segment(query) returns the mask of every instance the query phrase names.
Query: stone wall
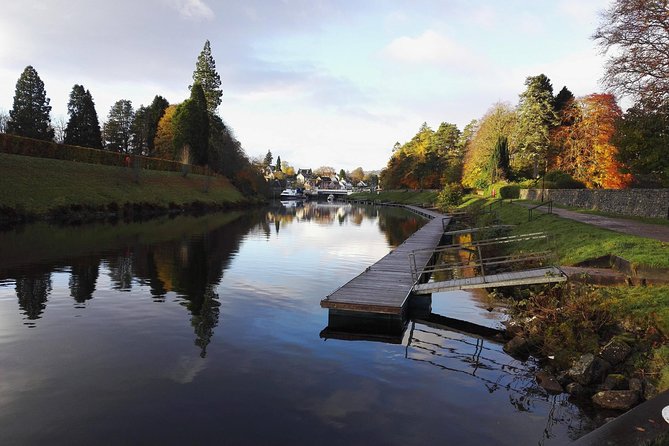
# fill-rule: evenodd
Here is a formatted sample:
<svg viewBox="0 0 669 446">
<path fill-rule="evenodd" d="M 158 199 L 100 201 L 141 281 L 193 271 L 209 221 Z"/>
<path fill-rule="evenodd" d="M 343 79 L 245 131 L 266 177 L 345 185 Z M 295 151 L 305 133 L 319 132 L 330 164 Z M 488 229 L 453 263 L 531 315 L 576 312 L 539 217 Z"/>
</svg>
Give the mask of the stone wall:
<svg viewBox="0 0 669 446">
<path fill-rule="evenodd" d="M 669 218 L 669 189 L 634 189 L 612 190 L 569 189 L 545 189 L 544 194 L 544 199 L 550 200 L 559 205 L 590 209 L 608 213 L 636 216 L 663 218 Z M 537 200 L 541 200 L 541 189 L 523 189 L 520 193 L 520 199 Z"/>
</svg>

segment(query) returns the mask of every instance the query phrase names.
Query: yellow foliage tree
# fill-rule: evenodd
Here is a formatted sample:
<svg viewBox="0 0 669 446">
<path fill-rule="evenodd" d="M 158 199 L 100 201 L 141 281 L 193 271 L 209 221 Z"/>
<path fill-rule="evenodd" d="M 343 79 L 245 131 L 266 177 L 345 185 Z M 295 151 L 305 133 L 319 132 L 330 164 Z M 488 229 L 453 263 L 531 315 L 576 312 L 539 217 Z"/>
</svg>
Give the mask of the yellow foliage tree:
<svg viewBox="0 0 669 446">
<path fill-rule="evenodd" d="M 175 152 L 173 143 L 174 139 L 173 119 L 177 106 L 178 105 L 170 105 L 166 110 L 159 122 L 154 143 L 154 152 L 156 157 L 171 160 L 175 160 Z"/>
</svg>

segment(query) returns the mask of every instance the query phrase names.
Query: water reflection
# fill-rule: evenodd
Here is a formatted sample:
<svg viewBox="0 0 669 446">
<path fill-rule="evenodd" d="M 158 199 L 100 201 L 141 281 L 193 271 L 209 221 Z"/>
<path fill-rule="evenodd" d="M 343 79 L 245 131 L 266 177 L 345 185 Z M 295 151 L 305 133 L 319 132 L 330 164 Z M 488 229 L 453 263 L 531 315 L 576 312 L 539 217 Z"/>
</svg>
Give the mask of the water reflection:
<svg viewBox="0 0 669 446">
<path fill-rule="evenodd" d="M 223 442 L 238 444 L 301 444 L 307 441 L 322 444 L 431 444 L 444 437 L 460 444 L 537 444 L 546 429 L 559 443 L 581 419 L 572 405 L 539 392 L 529 376 L 533 365 L 513 362 L 493 339 L 435 325 L 433 316 L 413 320 L 413 329 L 390 337 L 379 336 L 368 323 L 360 324 L 367 333 L 348 333 L 349 339 L 379 342 L 339 342 L 348 336 L 340 325 L 325 343 L 317 335 L 326 323 L 327 313 L 319 307 L 320 299 L 390 251 L 423 224 L 421 219 L 397 209 L 306 203 L 288 207 L 278 204 L 252 212 L 155 220 L 134 224 L 52 227 L 43 223 L 0 234 L 0 429 L 6 444 L 86 444 L 108 438 L 110 443 L 155 444 L 199 444 Z M 432 304 L 445 315 L 457 299 L 451 297 Z M 15 420 L 27 418 L 40 420 L 29 430 Z M 257 420 L 267 421 L 264 429 L 257 429 Z M 556 422 L 546 427 L 549 414 Z"/>
</svg>

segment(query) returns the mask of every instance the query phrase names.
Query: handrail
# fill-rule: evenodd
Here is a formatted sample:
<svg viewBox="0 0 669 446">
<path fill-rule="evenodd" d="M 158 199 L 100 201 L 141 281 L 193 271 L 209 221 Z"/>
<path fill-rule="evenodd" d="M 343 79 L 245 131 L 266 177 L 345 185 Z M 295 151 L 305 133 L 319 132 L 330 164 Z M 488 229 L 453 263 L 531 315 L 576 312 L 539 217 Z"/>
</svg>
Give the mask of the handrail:
<svg viewBox="0 0 669 446">
<path fill-rule="evenodd" d="M 553 200 L 549 200 L 541 203 L 532 207 L 528 208 L 528 221 L 532 221 L 533 217 L 533 210 L 543 206 L 548 206 L 548 214 L 552 214 L 552 212 Z"/>
<path fill-rule="evenodd" d="M 478 245 L 485 246 L 496 244 L 509 243 L 517 241 L 523 241 L 537 239 L 548 238 L 549 234 L 542 232 L 534 232 L 536 233 L 531 233 L 499 237 L 470 242 L 439 246 L 435 249 L 431 248 L 419 249 L 411 252 L 438 252 L 456 248 L 478 246 Z"/>
</svg>

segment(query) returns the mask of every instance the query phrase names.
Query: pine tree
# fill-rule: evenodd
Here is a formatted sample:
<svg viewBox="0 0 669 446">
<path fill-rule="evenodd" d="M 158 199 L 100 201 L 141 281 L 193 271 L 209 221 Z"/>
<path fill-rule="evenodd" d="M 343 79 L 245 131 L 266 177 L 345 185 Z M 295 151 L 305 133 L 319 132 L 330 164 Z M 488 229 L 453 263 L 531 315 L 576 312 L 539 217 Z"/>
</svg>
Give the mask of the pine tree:
<svg viewBox="0 0 669 446">
<path fill-rule="evenodd" d="M 150 106 L 140 106 L 135 113 L 132 128 L 132 144 L 135 153 L 150 156 L 154 156 L 154 142 L 158 129 L 158 124 L 169 104 L 167 100 L 161 96 L 156 95 Z"/>
<path fill-rule="evenodd" d="M 75 84 L 70 95 L 68 106 L 69 119 L 65 131 L 65 136 L 64 140 L 65 144 L 75 145 L 94 148 L 102 148 L 102 140 L 100 127 L 95 107 L 90 91 L 84 89 L 82 85 Z"/>
<path fill-rule="evenodd" d="M 517 161 L 517 168 L 522 171 L 528 169 L 537 157 L 544 158 L 548 155 L 548 151 L 550 144 L 550 130 L 560 122 L 554 110 L 554 105 L 553 89 L 549 79 L 544 74 L 536 76 L 530 76 L 525 80 L 526 90 L 521 94 L 517 110 L 518 114 L 518 124 L 516 128 L 516 141 L 518 146 Z"/>
<path fill-rule="evenodd" d="M 275 171 L 281 171 L 281 167 L 282 167 L 281 163 L 281 159 L 280 156 L 277 156 L 276 167 Z"/>
<path fill-rule="evenodd" d="M 273 158 L 273 156 L 270 150 L 268 150 L 267 154 L 266 154 L 263 162 L 265 166 L 270 166 L 272 162 Z"/>
<path fill-rule="evenodd" d="M 209 40 L 207 40 L 202 51 L 198 57 L 193 75 L 194 84 L 200 84 L 206 98 L 207 108 L 210 113 L 215 114 L 217 108 L 221 103 L 221 98 L 222 94 L 220 77 L 216 70 L 216 65 L 212 55 Z"/>
<path fill-rule="evenodd" d="M 208 163 L 209 119 L 206 100 L 203 90 L 199 83 L 195 83 L 191 89 L 191 95 L 189 99 L 178 105 L 173 119 L 174 135 L 174 148 L 177 153 L 187 146 L 190 148 L 190 158 L 194 164 L 203 165 Z"/>
<path fill-rule="evenodd" d="M 129 153 L 131 148 L 131 135 L 132 125 L 134 117 L 134 113 L 131 101 L 127 100 L 119 100 L 114 104 L 110 110 L 107 121 L 104 126 L 105 149 L 125 153 Z"/>
<path fill-rule="evenodd" d="M 31 66 L 27 66 L 17 81 L 13 105 L 13 109 L 9 111 L 10 118 L 7 124 L 7 133 L 44 140 L 52 140 L 54 136 L 54 131 L 51 126 L 50 115 L 51 108 L 49 98 L 47 98 L 43 83 L 35 69 Z"/>
</svg>

